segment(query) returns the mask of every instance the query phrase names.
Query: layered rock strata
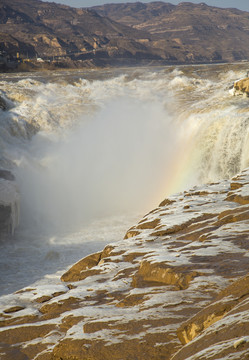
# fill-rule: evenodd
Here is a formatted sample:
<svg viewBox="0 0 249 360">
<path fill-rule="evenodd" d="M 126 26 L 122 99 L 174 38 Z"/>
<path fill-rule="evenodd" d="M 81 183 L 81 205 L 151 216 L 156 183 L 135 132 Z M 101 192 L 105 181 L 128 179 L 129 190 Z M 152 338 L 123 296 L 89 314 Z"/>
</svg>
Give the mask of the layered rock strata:
<svg viewBox="0 0 249 360">
<path fill-rule="evenodd" d="M 230 180 L 195 188 L 170 197 L 164 201 L 127 232 L 125 239 L 109 245 L 102 251 L 88 256 L 67 270 L 55 285 L 32 286 L 21 290 L 11 295 L 0 297 L 0 351 L 3 360 L 17 359 L 56 360 L 122 360 L 213 359 L 223 358 L 236 359 L 247 359 L 249 352 L 249 280 L 248 276 L 249 270 L 249 169 Z"/>
<path fill-rule="evenodd" d="M 1 49 L 6 51 L 9 55 L 16 56 L 17 54 L 25 60 L 26 65 L 30 64 L 30 59 L 41 58 L 40 66 L 45 65 L 43 60 L 50 61 L 46 63 L 48 68 L 53 63 L 61 63 L 68 66 L 73 65 L 73 60 L 78 61 L 83 65 L 90 61 L 97 62 L 101 60 L 108 62 L 113 61 L 117 58 L 126 59 L 132 58 L 153 59 L 159 57 L 156 52 L 154 53 L 151 48 L 143 44 L 144 40 L 149 42 L 148 34 L 115 22 L 107 18 L 99 16 L 96 12 L 86 9 L 78 9 L 63 5 L 35 0 L 12 0 L 11 5 L 8 0 L 2 0 L 0 4 L 0 18 L 1 24 L 0 41 Z"/>
<path fill-rule="evenodd" d="M 145 4 L 140 2 L 117 4 L 108 4 L 91 8 L 79 9 L 46 1 L 34 0 L 1 0 L 0 7 L 0 48 L 13 57 L 20 56 L 26 61 L 20 68 L 24 70 L 40 68 L 51 69 L 59 67 L 108 66 L 112 65 L 163 64 L 229 62 L 245 60 L 249 57 L 248 43 L 249 25 L 248 13 L 234 9 L 226 9 L 208 6 L 204 3 L 196 4 L 185 2 L 175 5 L 158 1 Z M 42 58 L 45 62 L 36 61 L 37 57 Z M 35 60 L 30 63 L 30 58 Z"/>
<path fill-rule="evenodd" d="M 154 48 L 161 49 L 160 55 L 183 62 L 202 62 L 236 61 L 244 59 L 248 59 L 248 13 L 234 8 L 222 8 L 207 6 L 204 1 L 197 4 L 183 1 L 176 5 L 160 1 L 156 1 L 147 3 L 139 2 L 126 2 L 118 4 L 111 3 L 93 7 L 93 9 L 102 15 L 141 31 L 149 33 Z"/>
</svg>

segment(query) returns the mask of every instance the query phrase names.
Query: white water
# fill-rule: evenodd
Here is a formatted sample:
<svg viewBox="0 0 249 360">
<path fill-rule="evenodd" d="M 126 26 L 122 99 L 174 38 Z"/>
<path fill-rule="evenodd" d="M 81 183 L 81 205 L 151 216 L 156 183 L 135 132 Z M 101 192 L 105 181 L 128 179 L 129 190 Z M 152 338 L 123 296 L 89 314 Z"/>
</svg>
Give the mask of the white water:
<svg viewBox="0 0 249 360">
<path fill-rule="evenodd" d="M 231 177 L 249 164 L 248 153 L 248 99 L 233 97 L 229 92 L 229 86 L 238 78 L 246 76 L 247 64 L 239 65 L 200 66 L 156 69 L 128 69 L 108 71 L 84 71 L 42 74 L 2 75 L 0 79 L 1 93 L 8 102 L 10 109 L 0 114 L 0 146 L 2 167 L 10 167 L 15 174 L 21 195 L 21 224 L 12 240 L 1 239 L 0 269 L 4 279 L 1 292 L 5 293 L 13 291 L 57 270 L 61 270 L 91 252 L 102 249 L 105 244 L 122 238 L 126 230 L 146 212 L 154 207 L 170 193 L 181 190 L 193 184 Z"/>
<path fill-rule="evenodd" d="M 160 104 L 148 105 L 135 100 L 122 97 L 106 104 L 92 116 L 81 116 L 76 120 L 80 124 L 71 130 L 65 129 L 59 138 L 57 133 L 48 138 L 47 134 L 40 134 L 34 137 L 31 143 L 32 160 L 22 154 L 18 161 L 17 179 L 24 197 L 22 210 L 23 218 L 27 227 L 31 221 L 35 226 L 40 225 L 47 230 L 57 232 L 63 230 L 74 229 L 96 218 L 145 209 L 152 205 L 157 195 L 157 189 L 162 187 L 165 180 L 165 168 L 167 169 L 171 160 L 169 154 L 175 152 L 177 143 L 173 135 L 173 126 L 167 116 L 163 117 L 163 110 Z"/>
</svg>

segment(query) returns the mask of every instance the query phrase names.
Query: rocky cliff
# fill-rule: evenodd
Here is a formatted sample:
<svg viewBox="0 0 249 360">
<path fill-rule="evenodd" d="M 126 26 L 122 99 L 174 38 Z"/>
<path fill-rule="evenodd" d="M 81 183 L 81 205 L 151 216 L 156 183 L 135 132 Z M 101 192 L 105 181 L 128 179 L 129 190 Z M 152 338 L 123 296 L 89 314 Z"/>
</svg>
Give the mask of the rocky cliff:
<svg viewBox="0 0 249 360">
<path fill-rule="evenodd" d="M 248 59 L 249 55 L 248 47 L 249 37 L 249 22 L 248 13 L 234 9 L 224 9 L 208 6 L 204 3 L 196 4 L 189 2 L 183 2 L 178 5 L 158 1 L 145 4 L 141 2 L 117 4 L 108 4 L 101 6 L 93 7 L 100 15 L 107 16 L 112 19 L 135 29 L 146 31 L 151 35 L 151 40 L 154 48 L 158 48 L 162 57 L 170 57 L 182 62 L 221 61 L 230 61 Z"/>
<path fill-rule="evenodd" d="M 76 61 L 83 66 L 100 65 L 119 65 L 152 64 L 197 63 L 241 60 L 249 58 L 249 22 L 248 13 L 234 9 L 220 9 L 202 4 L 193 4 L 189 2 L 184 2 L 176 6 L 165 2 L 111 4 L 97 7 L 78 9 L 63 5 L 35 0 L 2 0 L 0 6 L 0 50 L 6 51 L 12 55 L 20 53 L 22 58 L 34 58 L 38 57 L 49 60 L 62 60 L 70 66 Z"/>
<path fill-rule="evenodd" d="M 105 17 L 98 15 L 95 11 L 86 9 L 78 9 L 67 6 L 35 0 L 13 0 L 10 5 L 9 0 L 2 0 L 0 6 L 0 30 L 3 38 L 4 33 L 7 38 L 0 40 L 1 49 L 14 53 L 17 51 L 25 58 L 39 57 L 53 59 L 60 57 L 76 60 L 103 59 L 127 58 L 136 56 L 139 58 L 152 58 L 156 56 L 143 42 L 148 40 L 148 34 L 119 23 Z"/>
<path fill-rule="evenodd" d="M 102 251 L 88 256 L 67 270 L 55 285 L 32 286 L 0 298 L 0 350 L 2 360 L 25 359 L 52 360 L 121 360 L 151 360 L 230 359 L 234 360 L 249 359 L 249 260 L 248 226 L 249 222 L 249 169 L 230 180 L 194 188 L 170 197 L 164 201 L 127 232 L 124 239 L 109 245 Z"/>
</svg>

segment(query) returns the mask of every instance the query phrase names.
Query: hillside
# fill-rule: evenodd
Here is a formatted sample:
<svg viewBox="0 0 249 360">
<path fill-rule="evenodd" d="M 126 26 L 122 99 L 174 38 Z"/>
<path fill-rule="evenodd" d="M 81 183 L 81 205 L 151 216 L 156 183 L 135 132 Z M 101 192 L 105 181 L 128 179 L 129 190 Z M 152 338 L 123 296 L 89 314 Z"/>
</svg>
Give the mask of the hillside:
<svg viewBox="0 0 249 360">
<path fill-rule="evenodd" d="M 14 56 L 18 51 L 23 58 L 33 58 L 38 57 L 57 60 L 61 58 L 65 61 L 71 62 L 80 60 L 81 64 L 110 65 L 129 65 L 142 63 L 163 64 L 232 61 L 249 59 L 249 13 L 233 9 L 222 9 L 201 4 L 194 4 L 187 2 L 176 5 L 162 2 L 110 4 L 96 7 L 78 9 L 63 5 L 35 0 L 14 0 L 10 2 L 6 0 L 2 0 L 0 6 L 0 49 Z"/>
<path fill-rule="evenodd" d="M 137 30 L 99 15 L 94 10 L 72 8 L 68 6 L 44 2 L 37 0 L 13 0 L 10 4 L 8 0 L 2 0 L 0 6 L 0 33 L 6 35 L 5 39 L 1 39 L 1 50 L 8 51 L 13 53 L 20 52 L 22 56 L 37 57 L 50 57 L 67 56 L 73 59 L 105 58 L 114 57 L 121 57 L 128 58 L 133 56 L 153 58 L 153 52 L 143 45 L 144 40 L 149 38 L 145 32 Z"/>
<path fill-rule="evenodd" d="M 135 29 L 146 31 L 150 33 L 154 48 L 162 49 L 161 55 L 168 54 L 180 61 L 213 61 L 218 60 L 229 61 L 240 60 L 249 58 L 249 13 L 233 9 L 224 9 L 208 6 L 204 3 L 198 4 L 193 4 L 189 2 L 180 3 L 179 5 L 174 5 L 162 2 L 152 2 L 147 4 L 139 3 L 110 4 L 91 8 L 98 12 L 101 16 L 107 16 L 112 19 Z"/>
</svg>

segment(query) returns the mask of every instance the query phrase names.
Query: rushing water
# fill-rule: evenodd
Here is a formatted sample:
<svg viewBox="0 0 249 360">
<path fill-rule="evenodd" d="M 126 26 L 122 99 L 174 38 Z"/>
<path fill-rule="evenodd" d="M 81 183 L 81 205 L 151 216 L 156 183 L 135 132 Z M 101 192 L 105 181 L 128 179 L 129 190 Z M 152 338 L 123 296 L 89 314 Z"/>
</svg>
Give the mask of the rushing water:
<svg viewBox="0 0 249 360">
<path fill-rule="evenodd" d="M 168 195 L 193 185 L 230 177 L 249 165 L 249 103 L 247 98 L 233 96 L 229 90 L 234 81 L 246 75 L 249 64 L 188 66 L 176 67 L 73 71 L 19 74 L 1 74 L 0 79 L 0 95 L 8 104 L 8 111 L 0 111 L 0 167 L 10 169 L 15 175 L 20 193 L 20 224 L 11 240 L 0 240 L 0 269 L 2 276 L 1 293 L 8 293 L 50 274 L 65 268 L 85 255 L 103 248 L 105 244 L 118 240 L 141 215 L 155 207 Z"/>
</svg>

